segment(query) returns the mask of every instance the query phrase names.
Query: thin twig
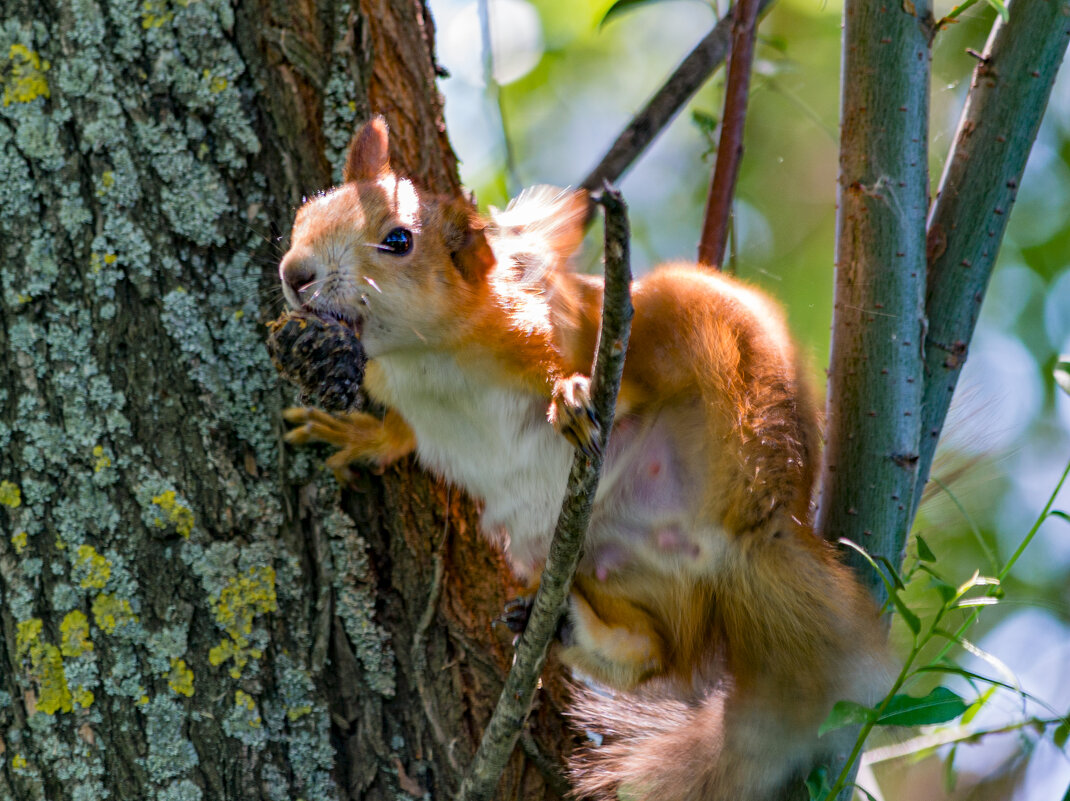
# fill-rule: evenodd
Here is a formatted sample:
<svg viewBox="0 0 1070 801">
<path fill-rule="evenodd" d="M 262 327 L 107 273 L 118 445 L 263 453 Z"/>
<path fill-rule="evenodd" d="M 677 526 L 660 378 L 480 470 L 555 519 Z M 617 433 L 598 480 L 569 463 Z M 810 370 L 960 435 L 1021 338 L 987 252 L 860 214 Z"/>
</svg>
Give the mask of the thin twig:
<svg viewBox="0 0 1070 801">
<path fill-rule="evenodd" d="M 698 252 L 698 262 L 720 269 L 724 255 L 735 187 L 743 152 L 743 138 L 757 23 L 759 0 L 737 0 L 733 15 L 731 52 L 726 86 L 724 110 L 714 172 L 712 176 Z"/>
<path fill-rule="evenodd" d="M 616 182 L 660 133 L 724 60 L 728 52 L 732 34 L 732 20 L 730 14 L 717 23 L 713 30 L 694 48 L 646 105 L 631 121 L 599 163 L 582 182 L 581 186 L 589 191 L 596 191 L 602 187 L 604 181 Z M 759 0 L 758 13 L 763 14 L 774 0 Z"/>
<path fill-rule="evenodd" d="M 631 319 L 629 238 L 626 207 L 620 194 L 607 185 L 599 201 L 605 210 L 605 283 L 602 324 L 592 378 L 593 403 L 600 430 L 601 449 L 591 458 L 575 452 L 564 500 L 526 628 L 518 640 L 514 662 L 493 715 L 458 794 L 459 801 L 485 801 L 491 798 L 527 717 L 543 665 L 579 561 L 602 465 L 602 458 L 609 436 L 626 351 Z"/>
</svg>

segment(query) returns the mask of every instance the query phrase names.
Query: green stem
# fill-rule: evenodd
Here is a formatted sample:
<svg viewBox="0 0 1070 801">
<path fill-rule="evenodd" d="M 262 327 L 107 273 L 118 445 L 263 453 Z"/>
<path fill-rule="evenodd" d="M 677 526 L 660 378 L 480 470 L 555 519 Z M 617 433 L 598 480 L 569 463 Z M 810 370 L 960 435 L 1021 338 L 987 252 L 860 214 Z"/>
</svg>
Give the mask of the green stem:
<svg viewBox="0 0 1070 801">
<path fill-rule="evenodd" d="M 1069 461 L 1060 479 L 1041 513 L 1014 553 L 997 576 L 1001 583 L 1007 576 L 1014 565 L 1028 546 L 1043 523 L 1048 517 L 1056 497 L 1070 474 L 1070 463 Z M 955 639 L 962 637 L 975 622 L 980 612 L 980 608 L 975 608 L 955 633 Z M 943 658 L 954 645 L 954 641 L 948 641 L 933 661 Z M 996 591 L 991 588 L 990 593 Z"/>
</svg>

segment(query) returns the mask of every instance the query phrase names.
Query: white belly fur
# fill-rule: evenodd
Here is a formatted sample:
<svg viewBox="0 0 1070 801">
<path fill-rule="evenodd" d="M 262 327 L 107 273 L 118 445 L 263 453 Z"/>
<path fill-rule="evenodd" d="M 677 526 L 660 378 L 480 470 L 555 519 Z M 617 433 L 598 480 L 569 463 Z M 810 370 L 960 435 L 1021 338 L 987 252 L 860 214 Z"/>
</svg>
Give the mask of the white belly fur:
<svg viewBox="0 0 1070 801">
<path fill-rule="evenodd" d="M 388 397 L 382 399 L 401 413 L 416 435 L 419 462 L 484 502 L 483 528 L 491 537 L 500 537 L 503 531 L 509 534 L 508 554 L 516 572 L 527 577 L 543 562 L 563 498 L 573 451 L 568 442 L 554 431 L 546 417 L 548 400 L 534 394 L 492 386 L 472 368 L 463 367 L 445 353 L 428 354 L 392 354 L 378 359 L 386 379 Z"/>
</svg>

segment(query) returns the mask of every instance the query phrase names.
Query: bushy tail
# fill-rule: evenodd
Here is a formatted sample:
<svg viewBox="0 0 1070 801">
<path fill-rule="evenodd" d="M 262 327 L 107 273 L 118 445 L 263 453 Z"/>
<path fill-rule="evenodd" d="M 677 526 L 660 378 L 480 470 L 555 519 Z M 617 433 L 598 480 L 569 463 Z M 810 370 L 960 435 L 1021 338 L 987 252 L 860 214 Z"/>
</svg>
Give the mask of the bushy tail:
<svg viewBox="0 0 1070 801">
<path fill-rule="evenodd" d="M 788 782 L 797 781 L 814 757 L 811 747 L 797 736 L 793 737 L 773 717 L 733 710 L 732 688 L 724 684 L 694 699 L 680 698 L 669 683 L 628 694 L 605 692 L 585 686 L 576 686 L 570 715 L 580 731 L 599 736 L 603 742 L 586 746 L 576 752 L 569 767 L 576 797 L 598 801 L 768 801 L 779 797 Z"/>
<path fill-rule="evenodd" d="M 491 209 L 490 243 L 499 264 L 509 267 L 512 280 L 524 284 L 540 285 L 547 275 L 563 268 L 582 241 L 584 231 L 583 224 L 587 210 L 588 200 L 585 192 L 545 186 L 537 186 L 526 190 L 511 201 L 505 210 Z"/>
</svg>

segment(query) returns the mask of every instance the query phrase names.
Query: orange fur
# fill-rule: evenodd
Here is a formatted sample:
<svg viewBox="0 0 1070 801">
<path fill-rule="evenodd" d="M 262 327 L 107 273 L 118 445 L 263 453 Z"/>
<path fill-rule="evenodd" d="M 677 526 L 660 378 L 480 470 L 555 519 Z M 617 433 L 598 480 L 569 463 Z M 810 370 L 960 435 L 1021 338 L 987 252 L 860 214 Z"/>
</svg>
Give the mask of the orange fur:
<svg viewBox="0 0 1070 801">
<path fill-rule="evenodd" d="M 567 663 L 615 691 L 607 694 L 577 687 L 576 716 L 581 728 L 606 734 L 606 744 L 581 750 L 573 767 L 580 796 L 685 801 L 771 798 L 829 745 L 815 746 L 817 726 L 838 698 L 867 701 L 883 684 L 884 657 L 875 612 L 866 594 L 808 523 L 818 444 L 816 413 L 779 310 L 757 290 L 687 263 L 659 268 L 633 285 L 635 316 L 603 481 L 570 603 L 571 640 L 561 654 Z M 534 189 L 488 222 L 455 203 L 426 197 L 389 170 L 386 128 L 380 120 L 358 131 L 347 158 L 347 184 L 308 204 L 297 214 L 291 247 L 279 268 L 290 303 L 349 321 L 360 331 L 369 359 L 365 390 L 392 410 L 382 422 L 363 413 L 336 420 L 311 410 L 290 411 L 292 441 L 325 440 L 340 446 L 332 467 L 363 458 L 382 465 L 415 449 L 421 461 L 485 500 L 484 524 L 494 538 L 507 528 L 509 557 L 520 574 L 537 580 L 571 455 L 559 434 L 582 446 L 591 436 L 583 406 L 600 316 L 602 280 L 568 272 L 565 262 L 580 240 L 585 196 Z M 411 253 L 383 252 L 390 232 L 400 227 L 414 234 Z"/>
</svg>

